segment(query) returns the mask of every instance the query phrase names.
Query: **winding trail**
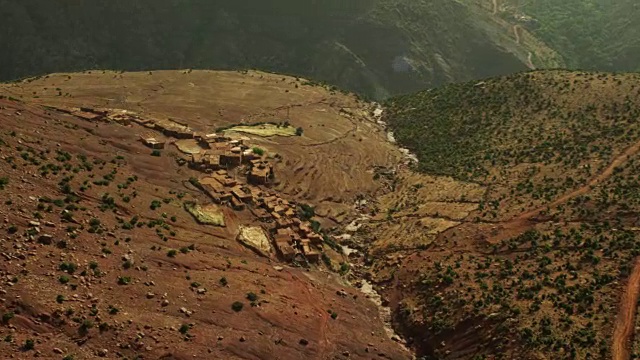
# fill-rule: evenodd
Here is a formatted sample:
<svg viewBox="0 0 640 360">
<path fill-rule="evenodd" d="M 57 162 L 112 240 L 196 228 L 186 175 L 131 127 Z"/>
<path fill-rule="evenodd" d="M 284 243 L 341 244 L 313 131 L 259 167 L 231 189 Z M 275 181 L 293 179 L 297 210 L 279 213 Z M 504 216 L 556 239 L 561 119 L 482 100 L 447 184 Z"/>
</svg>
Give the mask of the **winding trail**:
<svg viewBox="0 0 640 360">
<path fill-rule="evenodd" d="M 637 257 L 634 263 L 634 266 L 625 291 L 622 296 L 620 304 L 620 308 L 616 319 L 613 336 L 612 351 L 612 360 L 628 360 L 630 357 L 630 348 L 632 343 L 634 332 L 634 328 L 640 288 L 640 257 Z"/>
<path fill-rule="evenodd" d="M 616 168 L 623 164 L 632 156 L 640 151 L 640 141 L 625 149 L 626 150 L 615 158 L 604 170 L 594 177 L 585 185 L 573 191 L 562 196 L 548 204 L 526 212 L 518 216 L 519 220 L 527 219 L 531 219 L 547 208 L 555 207 L 564 203 L 576 197 L 584 194 L 591 190 L 594 186 L 610 177 Z"/>
<path fill-rule="evenodd" d="M 493 15 L 496 15 L 498 11 L 498 0 L 493 0 Z"/>
</svg>

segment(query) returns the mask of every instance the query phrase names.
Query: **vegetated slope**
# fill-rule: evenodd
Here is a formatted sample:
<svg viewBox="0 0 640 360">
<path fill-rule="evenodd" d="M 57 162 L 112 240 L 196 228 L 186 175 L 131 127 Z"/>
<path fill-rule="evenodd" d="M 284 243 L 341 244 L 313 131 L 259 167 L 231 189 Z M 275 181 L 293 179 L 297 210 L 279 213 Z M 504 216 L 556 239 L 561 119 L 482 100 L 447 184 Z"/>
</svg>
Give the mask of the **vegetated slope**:
<svg viewBox="0 0 640 360">
<path fill-rule="evenodd" d="M 485 205 L 489 220 L 506 218 L 510 215 L 548 203 L 574 188 L 586 185 L 593 177 L 606 169 L 613 160 L 640 139 L 637 120 L 640 113 L 636 104 L 640 103 L 640 75 L 634 74 L 619 75 L 557 71 L 543 71 L 518 74 L 486 81 L 465 83 L 394 98 L 387 102 L 387 118 L 398 141 L 417 154 L 419 160 L 419 170 L 432 174 L 446 175 L 491 186 Z"/>
<path fill-rule="evenodd" d="M 392 99 L 388 102 L 386 118 L 400 142 L 416 152 L 420 160 L 419 171 L 433 174 L 445 174 L 481 184 L 486 190 L 476 209 L 458 224 L 448 227 L 431 241 L 415 249 L 395 248 L 394 263 L 377 260 L 372 270 L 387 286 L 386 294 L 395 310 L 397 324 L 414 340 L 419 353 L 435 358 L 452 359 L 470 359 L 485 355 L 519 356 L 526 358 L 623 358 L 632 334 L 629 316 L 635 314 L 635 305 L 620 302 L 632 267 L 640 253 L 639 223 L 640 205 L 640 125 L 637 121 L 640 98 L 640 76 L 636 74 L 614 74 L 555 71 L 538 71 L 475 83 L 461 84 Z M 392 228 L 406 219 L 390 216 L 386 227 Z M 411 243 L 406 237 L 414 237 L 419 243 L 420 234 L 406 233 L 402 242 Z M 404 204 L 393 208 L 393 214 L 409 211 Z"/>
<path fill-rule="evenodd" d="M 500 1 L 503 16 L 520 23 L 561 54 L 565 62 L 570 68 L 593 69 L 608 71 L 636 71 L 640 70 L 636 60 L 640 52 L 640 41 L 636 35 L 640 27 L 637 20 L 640 16 L 640 6 L 633 0 L 610 1 L 606 0 L 568 0 L 564 1 L 548 0 L 527 1 L 513 0 Z"/>
<path fill-rule="evenodd" d="M 374 304 L 327 273 L 319 274 L 288 267 L 274 268 L 277 263 L 254 254 L 234 240 L 240 225 L 255 221 L 246 214 L 225 209 L 227 223 L 225 228 L 198 225 L 183 208 L 184 201 L 206 202 L 205 196 L 191 186 L 188 179 L 200 173 L 178 166 L 170 151 L 154 157 L 130 128 L 112 123 L 94 123 L 44 107 L 2 97 L 0 101 L 0 238 L 2 289 L 0 332 L 4 340 L 0 357 L 28 357 L 90 359 L 108 357 L 184 359 L 189 358 L 242 359 L 265 358 L 297 359 L 304 358 L 332 358 L 348 353 L 354 358 L 369 358 L 371 353 L 404 360 L 408 355 L 386 336 Z"/>
<path fill-rule="evenodd" d="M 0 16 L 4 24 L 0 32 L 0 81 L 54 72 L 94 69 L 143 70 L 198 68 L 236 69 L 252 68 L 299 75 L 326 82 L 376 98 L 451 82 L 510 73 L 526 69 L 527 45 L 515 44 L 509 32 L 510 28 L 494 21 L 491 14 L 473 6 L 447 0 L 427 1 L 391 0 L 357 1 L 303 1 L 281 0 L 267 2 L 252 0 L 233 1 L 171 0 L 135 2 L 112 1 L 104 3 L 84 2 L 65 5 L 29 0 L 20 2 L 5 0 L 0 2 Z"/>
</svg>

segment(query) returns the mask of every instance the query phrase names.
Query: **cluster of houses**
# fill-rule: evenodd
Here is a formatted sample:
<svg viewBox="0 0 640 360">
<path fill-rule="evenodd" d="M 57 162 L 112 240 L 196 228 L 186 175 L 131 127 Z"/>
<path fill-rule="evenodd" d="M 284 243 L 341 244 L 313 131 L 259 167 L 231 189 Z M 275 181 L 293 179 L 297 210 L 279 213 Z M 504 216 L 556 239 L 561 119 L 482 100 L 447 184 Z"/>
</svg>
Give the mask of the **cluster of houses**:
<svg viewBox="0 0 640 360">
<path fill-rule="evenodd" d="M 157 120 L 143 119 L 134 113 L 124 110 L 80 108 L 69 110 L 60 109 L 78 117 L 91 121 L 116 122 L 126 126 L 134 123 L 159 132 L 163 135 L 148 133 L 140 136 L 141 141 L 151 149 L 164 149 L 170 139 L 194 139 L 200 150 L 190 154 L 186 160 L 190 167 L 207 174 L 198 181 L 199 187 L 217 204 L 228 205 L 236 211 L 249 210 L 259 220 L 263 222 L 272 235 L 274 246 L 279 256 L 288 261 L 292 261 L 301 256 L 309 262 L 317 262 L 320 258 L 320 253 L 317 249 L 321 248 L 324 238 L 312 228 L 311 223 L 300 218 L 297 211 L 297 204 L 286 200 L 261 185 L 268 185 L 274 175 L 273 166 L 258 153 L 247 145 L 243 139 L 234 139 L 218 133 L 206 134 L 195 132 L 188 127 L 170 120 Z M 228 170 L 240 166 L 246 166 L 247 184 L 241 183 L 228 174 Z"/>
<path fill-rule="evenodd" d="M 323 237 L 313 230 L 310 223 L 299 218 L 296 204 L 281 198 L 273 192 L 250 184 L 243 185 L 239 183 L 228 174 L 226 170 L 219 170 L 198 180 L 202 190 L 215 202 L 219 204 L 228 204 L 235 210 L 241 211 L 248 208 L 257 219 L 264 223 L 266 228 L 270 230 L 274 240 L 274 245 L 277 252 L 285 261 L 294 261 L 298 255 L 303 255 L 309 262 L 318 262 L 321 253 L 314 249 L 321 246 L 323 242 Z"/>
</svg>

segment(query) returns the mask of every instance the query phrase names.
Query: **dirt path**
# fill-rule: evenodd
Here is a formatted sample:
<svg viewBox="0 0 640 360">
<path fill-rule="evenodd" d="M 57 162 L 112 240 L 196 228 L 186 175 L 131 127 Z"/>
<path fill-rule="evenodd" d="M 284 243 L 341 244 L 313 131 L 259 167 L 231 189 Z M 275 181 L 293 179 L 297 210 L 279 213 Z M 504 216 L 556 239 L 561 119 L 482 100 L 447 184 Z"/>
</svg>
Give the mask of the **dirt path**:
<svg viewBox="0 0 640 360">
<path fill-rule="evenodd" d="M 496 15 L 498 11 L 498 0 L 493 0 L 493 15 Z"/>
<path fill-rule="evenodd" d="M 515 25 L 514 24 L 513 29 L 515 36 L 515 40 L 517 44 L 520 44 L 521 41 L 519 31 L 519 25 Z"/>
<path fill-rule="evenodd" d="M 594 177 L 585 185 L 573 191 L 562 196 L 549 204 L 537 208 L 521 214 L 517 219 L 524 220 L 532 219 L 547 208 L 552 208 L 564 203 L 571 199 L 584 194 L 591 190 L 592 187 L 609 178 L 612 174 L 615 168 L 623 164 L 633 155 L 640 151 L 640 141 L 627 148 L 621 155 L 620 153 L 603 171 Z"/>
<path fill-rule="evenodd" d="M 528 54 L 527 63 L 528 67 L 532 70 L 536 70 L 536 66 L 533 64 L 532 60 L 532 56 L 533 56 L 532 52 L 529 52 Z"/>
<path fill-rule="evenodd" d="M 631 345 L 634 333 L 634 327 L 640 287 L 640 257 L 636 257 L 633 269 L 620 303 L 620 308 L 616 319 L 613 337 L 612 352 L 612 360 L 627 360 L 631 357 L 629 349 Z"/>
</svg>

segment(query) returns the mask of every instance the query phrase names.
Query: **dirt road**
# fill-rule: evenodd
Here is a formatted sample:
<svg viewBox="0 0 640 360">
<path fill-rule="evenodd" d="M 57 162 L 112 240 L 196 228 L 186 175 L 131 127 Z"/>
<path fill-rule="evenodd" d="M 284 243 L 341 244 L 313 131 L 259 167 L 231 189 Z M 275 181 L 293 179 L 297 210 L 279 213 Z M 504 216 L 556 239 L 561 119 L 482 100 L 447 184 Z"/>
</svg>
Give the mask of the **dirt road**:
<svg viewBox="0 0 640 360">
<path fill-rule="evenodd" d="M 612 350 L 612 360 L 628 360 L 630 357 L 630 348 L 634 333 L 634 327 L 640 287 L 640 256 L 635 261 L 631 276 L 628 281 L 626 289 L 622 296 L 620 307 L 616 320 L 613 337 Z"/>
<path fill-rule="evenodd" d="M 514 24 L 513 29 L 515 36 L 515 40 L 517 44 L 520 44 L 521 39 L 520 41 L 519 29 L 519 25 L 515 25 Z"/>
<path fill-rule="evenodd" d="M 640 151 L 640 142 L 637 142 L 628 148 L 614 159 L 604 170 L 594 177 L 585 185 L 571 192 L 564 195 L 550 203 L 519 215 L 517 219 L 520 220 L 532 219 L 547 208 L 552 208 L 562 204 L 576 197 L 584 194 L 591 190 L 597 184 L 609 178 L 612 174 L 615 168 L 623 164 L 632 156 Z"/>
<path fill-rule="evenodd" d="M 498 0 L 493 0 L 493 15 L 496 15 L 498 11 Z"/>
</svg>

